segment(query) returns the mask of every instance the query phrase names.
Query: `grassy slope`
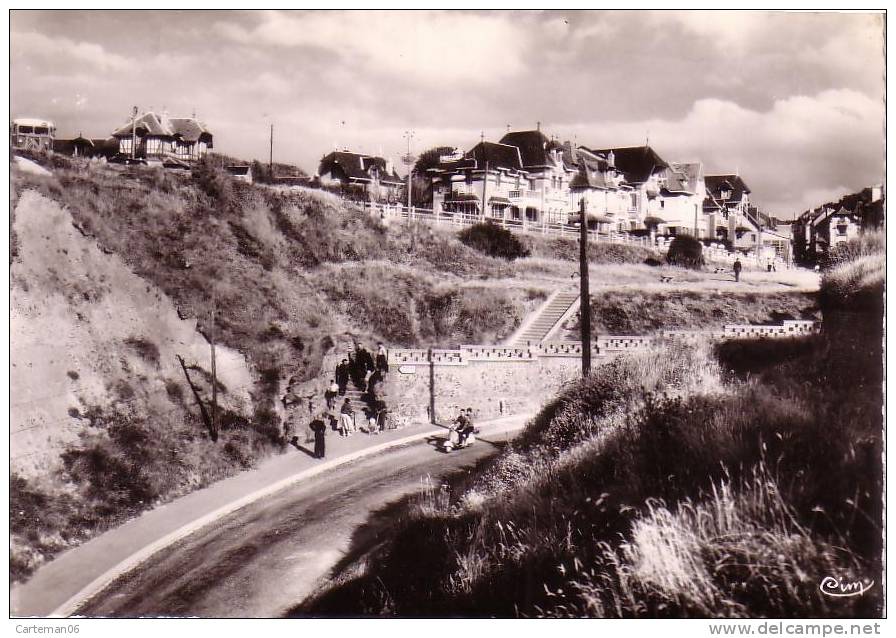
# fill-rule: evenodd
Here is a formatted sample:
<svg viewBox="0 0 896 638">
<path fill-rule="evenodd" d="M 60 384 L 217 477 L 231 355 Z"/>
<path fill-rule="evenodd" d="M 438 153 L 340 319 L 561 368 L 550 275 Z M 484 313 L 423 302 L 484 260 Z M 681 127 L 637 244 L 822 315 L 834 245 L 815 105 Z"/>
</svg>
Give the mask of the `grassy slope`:
<svg viewBox="0 0 896 638">
<path fill-rule="evenodd" d="M 206 331 L 212 294 L 217 300 L 217 342 L 244 353 L 255 372 L 248 415 L 224 414 L 222 440 L 212 447 L 178 368 L 155 403 L 167 403 L 157 410 L 150 401 L 142 402 L 144 387 L 115 385 L 104 403 L 95 401 L 72 417 L 71 428 L 83 427 L 83 436 L 67 449 L 47 477 L 11 477 L 14 540 L 10 577 L 22 579 L 42 560 L 150 506 L 252 465 L 256 459 L 282 448 L 280 422 L 274 408 L 285 378 L 309 378 L 317 375 L 323 353 L 351 336 L 367 340 L 388 335 L 379 326 L 349 312 L 338 314 L 328 294 L 342 304 L 329 282 L 348 280 L 368 259 L 380 260 L 376 288 L 396 294 L 397 284 L 409 279 L 422 300 L 444 306 L 438 323 L 406 339 L 455 339 L 462 322 L 476 315 L 479 327 L 463 337 L 476 340 L 507 331 L 538 298 L 519 291 L 496 291 L 483 297 L 455 286 L 480 276 L 512 274 L 505 263 L 479 255 L 447 235 L 414 229 L 410 232 L 386 231 L 367 216 L 324 194 L 282 193 L 264 188 L 239 185 L 213 171 L 198 180 L 157 170 L 102 167 L 54 156 L 52 177 L 13 171 L 12 206 L 30 188 L 65 206 L 78 230 L 172 300 L 181 317 L 198 319 L 200 331 Z M 30 260 L 36 273 L 26 294 L 39 298 L 59 294 L 43 285 L 39 267 L 51 268 L 48 261 Z M 98 345 L 115 362 L 117 349 L 129 346 L 109 341 Z M 421 303 L 411 322 L 424 323 L 431 308 Z M 21 259 L 18 237 L 11 235 L 11 260 Z M 141 344 L 158 342 L 160 335 L 136 334 Z M 362 305 L 376 297 L 368 291 L 357 290 Z M 115 286 L 116 279 L 104 275 L 95 285 Z"/>
<path fill-rule="evenodd" d="M 685 291 L 662 292 L 632 291 L 608 291 L 592 297 L 592 321 L 597 331 L 613 334 L 650 334 L 662 329 L 710 329 L 733 323 L 779 323 L 785 319 L 818 319 L 816 295 L 809 293 L 716 293 L 709 291 Z"/>
<path fill-rule="evenodd" d="M 394 532 L 372 546 L 361 543 L 328 590 L 294 610 L 294 614 L 530 616 L 856 616 L 880 614 L 881 595 L 877 585 L 863 596 L 837 600 L 821 595 L 817 586 L 832 573 L 846 580 L 881 581 L 881 316 L 871 312 L 852 316 L 848 334 L 836 332 L 785 342 L 731 342 L 713 352 L 698 344 L 615 361 L 563 393 L 534 420 L 512 447 L 473 474 L 454 477 L 450 490 L 424 494 L 402 512 L 393 515 Z M 856 296 L 878 299 L 883 275 L 851 277 L 857 266 L 851 262 L 826 275 L 822 290 L 826 316 Z M 858 282 L 856 289 L 840 285 L 846 279 Z"/>
</svg>

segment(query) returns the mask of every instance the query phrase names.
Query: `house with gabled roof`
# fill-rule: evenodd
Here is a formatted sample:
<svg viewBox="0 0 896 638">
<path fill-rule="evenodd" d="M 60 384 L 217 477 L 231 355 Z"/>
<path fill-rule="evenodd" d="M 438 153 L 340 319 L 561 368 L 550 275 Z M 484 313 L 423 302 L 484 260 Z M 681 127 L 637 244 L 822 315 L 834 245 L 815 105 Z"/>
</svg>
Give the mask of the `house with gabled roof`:
<svg viewBox="0 0 896 638">
<path fill-rule="evenodd" d="M 708 227 L 712 229 L 715 238 L 720 241 L 729 242 L 734 248 L 746 250 L 756 245 L 762 225 L 758 218 L 758 212 L 750 203 L 750 189 L 742 178 L 737 174 L 705 175 L 706 195 L 703 204 L 703 209 L 708 218 Z"/>
<path fill-rule="evenodd" d="M 662 233 L 669 236 L 684 234 L 695 235 L 699 238 L 712 238 L 707 217 L 703 211 L 703 203 L 706 196 L 706 185 L 702 162 L 669 162 L 665 173 L 659 177 L 660 191 L 657 201 L 659 207 L 654 209 L 654 215 L 663 220 L 659 228 Z"/>
<path fill-rule="evenodd" d="M 111 135 L 119 141 L 119 155 L 161 162 L 169 161 L 182 162 L 194 162 L 204 157 L 213 146 L 213 135 L 205 124 L 193 117 L 169 117 L 166 112 L 158 113 L 150 111 L 134 118 L 114 131 Z"/>
<path fill-rule="evenodd" d="M 395 203 L 399 200 L 403 181 L 395 171 L 392 162 L 381 157 L 343 150 L 330 152 L 321 159 L 318 170 L 318 179 L 322 185 L 337 186 L 347 189 L 355 188 L 361 191 L 366 199 L 371 201 Z"/>
<path fill-rule="evenodd" d="M 655 152 L 649 145 L 642 146 L 594 149 L 586 149 L 595 154 L 609 157 L 612 152 L 613 166 L 622 174 L 625 184 L 630 188 L 629 224 L 632 229 L 638 229 L 650 224 L 652 217 L 659 219 L 660 209 L 659 199 L 661 187 L 661 180 L 669 167 L 668 163 Z"/>
<path fill-rule="evenodd" d="M 572 204 L 569 185 L 578 170 L 565 161 L 563 145 L 537 130 L 508 132 L 497 143 L 483 140 L 459 158 L 451 157 L 429 171 L 433 186 L 434 208 L 443 212 L 459 212 L 484 218 L 517 220 L 526 223 L 543 224 L 566 223 Z"/>
</svg>

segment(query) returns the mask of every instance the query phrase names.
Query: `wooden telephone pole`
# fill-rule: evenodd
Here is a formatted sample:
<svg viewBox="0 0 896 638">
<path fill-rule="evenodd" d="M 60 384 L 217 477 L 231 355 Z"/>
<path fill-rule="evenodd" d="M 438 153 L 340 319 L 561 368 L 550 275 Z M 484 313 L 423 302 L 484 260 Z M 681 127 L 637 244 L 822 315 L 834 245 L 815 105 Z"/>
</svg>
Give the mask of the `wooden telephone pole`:
<svg viewBox="0 0 896 638">
<path fill-rule="evenodd" d="M 269 166 L 269 177 L 273 183 L 274 172 L 273 174 L 273 136 L 274 126 L 272 122 L 270 125 L 270 143 Z"/>
<path fill-rule="evenodd" d="M 587 254 L 588 238 L 585 197 L 580 202 L 580 321 L 582 356 L 582 373 L 584 378 L 589 374 L 591 366 L 591 325 L 589 281 L 588 258 Z"/>
<path fill-rule="evenodd" d="M 218 413 L 217 392 L 216 359 L 215 344 L 216 300 L 213 293 L 212 300 L 212 306 L 210 314 L 210 319 L 209 338 L 211 353 L 212 396 L 211 428 L 213 441 L 217 441 L 218 429 L 217 411 Z"/>
</svg>

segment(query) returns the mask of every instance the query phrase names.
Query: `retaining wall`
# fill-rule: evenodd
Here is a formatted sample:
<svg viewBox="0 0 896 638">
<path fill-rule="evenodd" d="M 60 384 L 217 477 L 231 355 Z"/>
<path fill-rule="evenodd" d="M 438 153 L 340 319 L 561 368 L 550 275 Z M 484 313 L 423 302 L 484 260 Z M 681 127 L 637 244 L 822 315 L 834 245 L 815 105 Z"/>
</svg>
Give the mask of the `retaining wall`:
<svg viewBox="0 0 896 638">
<path fill-rule="evenodd" d="M 389 349 L 390 371 L 382 388 L 386 402 L 395 413 L 414 419 L 428 419 L 431 411 L 436 422 L 452 421 L 460 408 L 473 407 L 476 418 L 488 418 L 537 410 L 566 383 L 580 377 L 582 345 L 576 341 L 555 341 L 516 347 L 463 345 L 456 349 Z M 776 338 L 796 336 L 817 332 L 818 326 L 814 321 L 785 321 L 780 325 L 727 325 L 717 332 L 664 330 L 660 337 L 640 336 L 598 336 L 592 344 L 593 364 L 597 365 L 620 353 L 648 349 L 660 338 L 681 338 L 701 336 L 720 339 L 739 338 Z"/>
</svg>

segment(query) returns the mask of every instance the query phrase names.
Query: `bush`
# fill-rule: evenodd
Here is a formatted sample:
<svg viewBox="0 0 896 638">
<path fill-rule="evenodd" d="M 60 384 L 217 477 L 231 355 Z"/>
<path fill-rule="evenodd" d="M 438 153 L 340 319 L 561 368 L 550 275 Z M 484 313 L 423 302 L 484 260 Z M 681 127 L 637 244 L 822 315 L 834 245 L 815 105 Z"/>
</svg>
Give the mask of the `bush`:
<svg viewBox="0 0 896 638">
<path fill-rule="evenodd" d="M 667 262 L 672 265 L 695 269 L 700 268 L 704 263 L 702 255 L 703 245 L 698 239 L 688 235 L 680 235 L 673 240 L 669 248 L 667 256 Z"/>
<path fill-rule="evenodd" d="M 516 236 L 508 230 L 489 222 L 474 225 L 458 233 L 458 238 L 463 243 L 490 256 L 502 258 L 510 261 L 522 257 L 528 257 L 530 252 Z"/>
</svg>

